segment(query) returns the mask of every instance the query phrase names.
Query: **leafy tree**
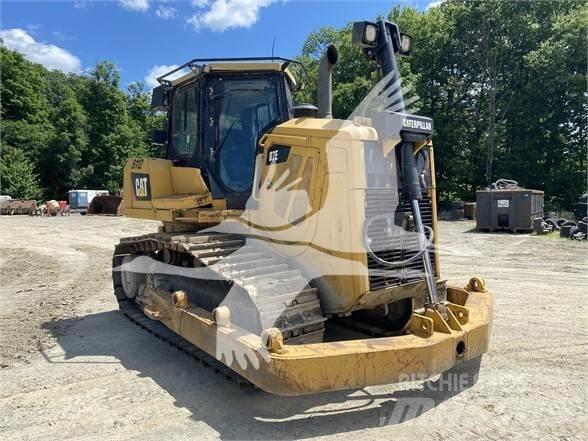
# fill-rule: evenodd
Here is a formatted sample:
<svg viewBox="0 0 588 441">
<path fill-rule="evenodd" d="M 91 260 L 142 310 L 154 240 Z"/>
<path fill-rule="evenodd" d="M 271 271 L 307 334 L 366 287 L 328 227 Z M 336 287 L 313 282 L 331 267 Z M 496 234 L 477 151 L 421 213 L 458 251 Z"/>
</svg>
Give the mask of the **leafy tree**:
<svg viewBox="0 0 588 441">
<path fill-rule="evenodd" d="M 49 119 L 49 109 L 45 94 L 45 82 L 42 74 L 43 68 L 27 61 L 22 55 L 17 52 L 9 50 L 0 45 L 0 64 L 2 68 L 2 81 L 0 81 L 0 113 L 2 124 L 2 139 L 3 143 L 23 150 L 32 162 L 38 157 L 39 151 L 46 144 L 52 129 Z"/>
<path fill-rule="evenodd" d="M 77 187 L 80 182 L 89 178 L 93 171 L 81 165 L 82 156 L 88 146 L 86 133 L 87 117 L 84 110 L 75 97 L 71 88 L 64 83 L 55 88 L 60 89 L 61 100 L 57 104 L 52 116 L 54 128 L 53 136 L 45 146 L 39 159 L 39 166 L 46 193 L 62 197 L 71 189 Z"/>
<path fill-rule="evenodd" d="M 110 191 L 118 191 L 122 182 L 122 172 L 126 159 L 133 155 L 146 155 L 147 151 L 143 143 L 139 127 L 130 123 L 127 111 L 127 103 L 126 96 L 119 87 L 120 75 L 113 64 L 108 62 L 100 62 L 90 74 L 87 81 L 83 97 L 83 104 L 88 116 L 88 135 L 89 147 L 83 154 L 82 163 L 93 167 L 94 173 L 86 178 L 83 184 L 92 187 L 106 186 Z"/>
<path fill-rule="evenodd" d="M 0 159 L 0 186 L 1 194 L 7 194 L 14 198 L 31 199 L 38 199 L 42 196 L 42 191 L 39 185 L 38 178 L 35 173 L 33 165 L 22 150 L 8 146 L 3 146 Z"/>
<path fill-rule="evenodd" d="M 577 197 L 586 189 L 587 149 L 586 142 L 587 128 L 585 92 L 586 44 L 587 40 L 585 30 L 588 26 L 588 9 L 575 2 L 567 2 L 554 10 L 548 27 L 542 22 L 542 37 L 531 51 L 525 54 L 523 67 L 525 74 L 524 81 L 517 87 L 512 106 L 512 117 L 506 121 L 506 141 L 503 153 L 496 165 L 501 174 L 515 174 L 525 184 L 536 185 L 546 191 L 548 204 L 555 207 L 571 207 Z"/>
<path fill-rule="evenodd" d="M 413 86 L 418 98 L 419 113 L 434 118 L 437 183 L 442 200 L 475 198 L 475 192 L 500 176 L 515 179 L 525 186 L 545 190 L 548 201 L 559 207 L 569 207 L 586 186 L 586 119 L 585 86 L 587 7 L 580 1 L 552 2 L 538 0 L 533 2 L 449 0 L 426 11 L 395 7 L 387 18 L 399 24 L 401 30 L 413 36 L 413 55 L 398 60 L 404 87 Z M 311 34 L 303 45 L 300 58 L 310 64 L 312 75 L 316 75 L 316 66 L 328 43 L 336 43 L 342 55 L 334 73 L 334 115 L 345 118 L 359 103 L 375 82 L 373 67 L 350 43 L 350 25 L 340 29 L 324 28 Z M 300 97 L 315 103 L 317 86 L 312 84 Z"/>
<path fill-rule="evenodd" d="M 448 0 L 423 12 L 407 7 L 394 7 L 386 18 L 398 23 L 402 31 L 413 35 L 413 55 L 397 59 L 404 87 L 413 87 L 420 113 L 434 118 L 437 183 L 442 202 L 456 198 L 473 199 L 477 190 L 498 177 L 514 178 L 527 188 L 545 189 L 547 202 L 554 207 L 568 208 L 586 187 L 586 84 L 588 7 L 579 0 L 518 2 L 503 0 Z M 62 197 L 71 186 L 120 189 L 124 164 L 130 156 L 159 156 L 163 153 L 150 147 L 151 130 L 161 127 L 164 116 L 156 114 L 150 109 L 150 94 L 141 83 L 131 84 L 125 94 L 120 88 L 120 74 L 112 63 L 101 62 L 88 74 L 80 75 L 51 71 L 0 45 L 1 80 L 0 85 L 1 146 L 3 150 L 3 188 L 14 182 L 13 195 L 34 194 L 39 182 L 47 198 Z M 312 32 L 305 41 L 298 59 L 307 65 L 312 80 L 296 97 L 296 102 L 316 102 L 316 76 L 320 57 L 331 42 L 338 46 L 339 60 L 334 70 L 334 118 L 347 118 L 378 80 L 375 67 L 351 42 L 351 24 L 338 29 L 329 27 Z M 10 174 L 20 169 L 23 178 Z"/>
<path fill-rule="evenodd" d="M 0 91 L 1 113 L 2 120 L 8 119 L 28 122 L 32 124 L 44 123 L 48 117 L 48 108 L 44 93 L 45 87 L 42 71 L 29 62 L 19 53 L 0 46 L 0 64 L 2 68 L 2 80 L 0 84 Z"/>
<path fill-rule="evenodd" d="M 132 83 L 128 86 L 127 95 L 127 108 L 131 124 L 135 131 L 138 138 L 137 142 L 142 146 L 145 152 L 150 152 L 150 156 L 155 157 L 162 157 L 164 152 L 160 151 L 157 147 L 151 148 L 151 141 L 153 131 L 162 127 L 165 119 L 165 114 L 158 114 L 151 109 L 151 91 L 148 91 L 141 81 L 136 83 Z M 139 153 L 144 154 L 143 149 Z"/>
<path fill-rule="evenodd" d="M 373 66 L 362 54 L 359 49 L 351 45 L 351 24 L 339 30 L 330 27 L 324 28 L 310 34 L 303 46 L 299 60 L 306 65 L 312 81 L 297 97 L 298 102 L 317 102 L 317 88 L 316 81 L 320 59 L 330 44 L 334 44 L 339 52 L 338 61 L 334 68 L 333 75 L 335 86 L 333 90 L 333 117 L 345 119 L 350 115 L 365 95 L 369 92 L 376 78 Z"/>
</svg>

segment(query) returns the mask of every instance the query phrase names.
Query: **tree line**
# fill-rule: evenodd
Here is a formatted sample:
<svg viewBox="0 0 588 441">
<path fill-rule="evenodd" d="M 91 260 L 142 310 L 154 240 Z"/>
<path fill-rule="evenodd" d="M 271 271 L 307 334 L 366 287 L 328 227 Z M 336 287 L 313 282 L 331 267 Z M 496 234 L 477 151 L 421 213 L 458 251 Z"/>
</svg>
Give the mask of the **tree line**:
<svg viewBox="0 0 588 441">
<path fill-rule="evenodd" d="M 413 36 L 412 56 L 398 59 L 404 87 L 412 89 L 420 114 L 432 117 L 435 122 L 434 140 L 438 190 L 442 201 L 457 199 L 474 200 L 476 190 L 501 177 L 517 180 L 520 185 L 546 191 L 546 205 L 555 208 L 570 208 L 578 196 L 586 190 L 587 156 L 586 140 L 587 122 L 586 84 L 588 9 L 584 1 L 571 0 L 565 1 L 448 0 L 424 12 L 408 7 L 395 7 L 386 18 L 399 24 L 400 30 Z M 101 61 L 89 74 L 79 75 L 50 71 L 26 60 L 20 54 L 0 47 L 2 78 L 0 88 L 2 135 L 0 168 L 1 192 L 15 197 L 34 198 L 61 198 L 72 188 L 107 188 L 115 192 L 120 188 L 125 160 L 129 157 L 159 155 L 150 145 L 150 132 L 162 124 L 162 118 L 149 109 L 150 93 L 141 83 L 131 84 L 125 92 L 120 87 L 120 76 L 114 64 Z M 330 42 L 339 48 L 339 60 L 334 73 L 334 118 L 347 118 L 378 80 L 375 67 L 351 43 L 351 25 L 338 29 L 327 27 L 313 32 L 305 40 L 299 58 L 308 68 L 312 82 L 295 98 L 299 102 L 316 102 L 316 73 L 320 57 Z"/>
<path fill-rule="evenodd" d="M 132 83 L 125 93 L 120 87 L 120 74 L 111 62 L 100 62 L 86 75 L 66 74 L 56 70 L 47 70 L 43 66 L 28 61 L 20 53 L 0 47 L 1 78 L 0 89 L 1 111 L 1 153 L 0 168 L 1 192 L 15 198 L 38 199 L 66 198 L 68 190 L 78 188 L 107 189 L 115 193 L 120 189 L 124 164 L 128 157 L 158 155 L 151 149 L 150 132 L 161 125 L 162 117 L 154 114 L 150 108 L 150 93 L 142 83 Z"/>
<path fill-rule="evenodd" d="M 475 191 L 500 178 L 516 179 L 522 186 L 546 191 L 546 205 L 555 208 L 570 208 L 579 195 L 587 190 L 587 122 L 586 87 L 588 8 L 584 1 L 562 1 L 448 0 L 426 11 L 396 7 L 385 18 L 397 23 L 401 31 L 414 37 L 412 55 L 398 60 L 404 88 L 412 88 L 410 98 L 419 98 L 411 105 L 420 107 L 418 114 L 433 117 L 437 185 L 442 202 L 456 199 L 475 200 Z M 375 69 L 351 43 L 351 24 L 340 29 L 326 27 L 310 34 L 305 42 L 299 59 L 309 67 L 311 78 L 315 77 L 319 59 L 330 42 L 336 44 L 340 57 L 334 72 L 334 118 L 347 118 L 377 80 Z M 310 84 L 300 98 L 315 103 L 316 85 Z"/>
</svg>

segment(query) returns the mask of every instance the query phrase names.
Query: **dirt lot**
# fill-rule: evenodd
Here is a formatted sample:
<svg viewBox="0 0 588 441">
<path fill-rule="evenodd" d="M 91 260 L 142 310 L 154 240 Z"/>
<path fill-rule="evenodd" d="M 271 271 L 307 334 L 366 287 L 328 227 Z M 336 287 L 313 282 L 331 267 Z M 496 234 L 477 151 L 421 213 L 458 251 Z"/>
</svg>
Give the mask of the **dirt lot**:
<svg viewBox="0 0 588 441">
<path fill-rule="evenodd" d="M 478 383 L 459 393 L 414 383 L 296 398 L 275 397 L 258 391 L 244 390 L 154 338 L 122 317 L 111 292 L 109 268 L 111 251 L 119 237 L 155 231 L 156 223 L 109 217 L 30 218 L 29 216 L 0 217 L 0 440 L 107 439 L 283 439 L 316 437 L 361 440 L 386 439 L 410 440 L 477 439 L 584 439 L 587 426 L 586 409 L 588 360 L 586 346 L 588 264 L 586 243 L 524 235 L 470 233 L 473 223 L 442 223 L 442 272 L 450 280 L 463 285 L 471 275 L 482 275 L 496 296 L 493 335 L 490 351 L 483 359 Z M 420 415 L 406 415 L 401 423 L 392 418 L 395 404 L 408 397 L 435 403 Z"/>
</svg>

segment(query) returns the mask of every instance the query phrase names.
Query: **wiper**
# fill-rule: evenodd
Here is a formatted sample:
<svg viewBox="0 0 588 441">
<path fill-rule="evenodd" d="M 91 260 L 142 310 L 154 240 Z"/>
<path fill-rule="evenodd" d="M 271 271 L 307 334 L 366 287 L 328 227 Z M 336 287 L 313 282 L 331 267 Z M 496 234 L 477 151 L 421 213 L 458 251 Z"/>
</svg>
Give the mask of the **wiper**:
<svg viewBox="0 0 588 441">
<path fill-rule="evenodd" d="M 257 136 L 256 141 L 255 148 L 257 153 L 260 153 L 261 149 L 259 143 L 260 140 L 263 135 L 267 133 L 271 130 L 278 124 L 282 122 L 281 117 L 280 119 L 279 117 L 274 119 L 264 126 L 259 132 Z"/>
<path fill-rule="evenodd" d="M 234 120 L 233 122 L 226 133 L 221 141 L 217 146 L 214 151 L 215 156 L 217 152 L 221 149 L 232 130 L 237 121 L 238 120 Z"/>
<path fill-rule="evenodd" d="M 281 118 L 279 116 L 271 121 L 262 128 L 259 133 L 259 137 L 268 132 L 272 129 L 279 123 L 281 122 Z"/>
</svg>

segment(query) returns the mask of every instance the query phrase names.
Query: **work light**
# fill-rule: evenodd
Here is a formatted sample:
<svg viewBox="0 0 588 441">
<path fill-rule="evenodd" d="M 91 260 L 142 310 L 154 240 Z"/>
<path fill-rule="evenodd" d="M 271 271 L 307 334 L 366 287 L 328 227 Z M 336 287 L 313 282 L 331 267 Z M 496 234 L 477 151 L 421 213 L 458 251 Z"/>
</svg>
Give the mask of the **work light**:
<svg viewBox="0 0 588 441">
<path fill-rule="evenodd" d="M 374 46 L 377 40 L 378 28 L 376 24 L 365 21 L 360 22 L 356 22 L 353 24 L 352 35 L 352 45 L 360 47 L 367 47 Z"/>
</svg>

